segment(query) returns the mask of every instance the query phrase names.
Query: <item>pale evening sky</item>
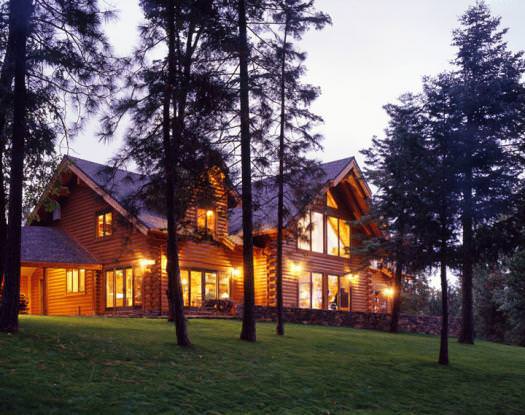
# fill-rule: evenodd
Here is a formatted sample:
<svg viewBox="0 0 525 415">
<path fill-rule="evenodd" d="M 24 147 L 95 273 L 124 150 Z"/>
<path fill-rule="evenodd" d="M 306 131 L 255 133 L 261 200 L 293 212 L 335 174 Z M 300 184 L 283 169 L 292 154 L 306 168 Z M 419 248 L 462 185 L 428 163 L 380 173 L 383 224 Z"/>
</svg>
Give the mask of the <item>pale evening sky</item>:
<svg viewBox="0 0 525 415">
<path fill-rule="evenodd" d="M 474 0 L 317 0 L 317 7 L 329 13 L 333 20 L 333 25 L 320 32 L 311 32 L 303 39 L 302 48 L 308 52 L 308 82 L 321 87 L 322 95 L 314 105 L 314 110 L 324 118 L 325 122 L 319 129 L 325 137 L 324 145 L 325 150 L 315 157 L 325 161 L 355 155 L 362 162 L 359 151 L 369 145 L 373 135 L 381 135 L 388 121 L 381 106 L 392 101 L 406 91 L 419 91 L 423 75 L 434 75 L 447 68 L 455 50 L 450 46 L 452 29 L 457 27 L 457 19 Z M 136 28 L 141 16 L 138 0 L 103 0 L 119 9 L 119 20 L 108 24 L 107 30 L 116 53 L 121 56 L 130 53 L 138 39 Z M 510 28 L 507 38 L 510 46 L 514 51 L 525 50 L 525 0 L 489 0 L 493 13 L 502 17 L 503 26 Z M 92 121 L 78 138 L 73 141 L 70 151 L 72 155 L 100 162 L 107 161 L 120 145 L 118 137 L 109 144 L 100 143 L 95 136 L 98 122 Z"/>
</svg>

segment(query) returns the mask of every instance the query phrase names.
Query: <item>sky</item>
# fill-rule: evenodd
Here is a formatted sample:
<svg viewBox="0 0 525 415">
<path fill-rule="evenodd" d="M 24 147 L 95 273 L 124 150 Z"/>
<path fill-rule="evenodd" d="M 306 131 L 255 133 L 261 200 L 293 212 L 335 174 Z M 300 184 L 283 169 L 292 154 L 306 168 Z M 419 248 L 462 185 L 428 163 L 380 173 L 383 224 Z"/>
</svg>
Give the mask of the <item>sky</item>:
<svg viewBox="0 0 525 415">
<path fill-rule="evenodd" d="M 314 31 L 307 34 L 299 46 L 308 53 L 306 81 L 321 88 L 322 94 L 313 107 L 314 112 L 322 116 L 325 122 L 318 129 L 324 136 L 324 150 L 314 156 L 320 160 L 327 161 L 354 156 L 363 164 L 359 151 L 369 146 L 374 135 L 382 135 L 388 120 L 382 106 L 395 100 L 405 92 L 418 92 L 421 88 L 422 76 L 435 75 L 448 68 L 455 51 L 450 42 L 452 30 L 458 26 L 457 19 L 474 1 L 464 0 L 316 0 L 317 8 L 330 14 L 334 24 L 321 31 Z M 136 28 L 141 19 L 141 12 L 137 0 L 100 0 L 119 9 L 119 20 L 107 24 L 107 32 L 116 54 L 122 56 L 130 53 L 138 40 Z M 494 15 L 502 16 L 502 26 L 510 28 L 507 38 L 510 48 L 515 51 L 525 50 L 525 0 L 488 0 Z M 70 154 L 94 161 L 106 162 L 120 146 L 119 136 L 109 143 L 100 143 L 96 138 L 97 120 L 92 120 L 81 134 L 71 143 Z"/>
</svg>

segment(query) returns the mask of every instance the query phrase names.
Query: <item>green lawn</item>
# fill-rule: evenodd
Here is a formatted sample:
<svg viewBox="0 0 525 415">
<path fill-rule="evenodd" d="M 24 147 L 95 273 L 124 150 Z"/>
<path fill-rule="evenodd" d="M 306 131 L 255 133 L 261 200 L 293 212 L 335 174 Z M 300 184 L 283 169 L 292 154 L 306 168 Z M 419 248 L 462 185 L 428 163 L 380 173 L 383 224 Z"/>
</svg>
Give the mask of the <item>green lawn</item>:
<svg viewBox="0 0 525 415">
<path fill-rule="evenodd" d="M 430 336 L 398 335 L 362 330 L 310 326 L 288 325 L 286 338 L 276 338 L 273 324 L 258 324 L 258 343 L 250 344 L 237 340 L 241 324 L 236 321 L 190 320 L 189 329 L 194 346 L 186 351 L 176 347 L 173 327 L 163 320 L 23 317 L 19 335 L 0 334 L 0 414 L 31 413 L 97 414 L 130 413 L 218 414 L 222 413 L 303 414 L 525 414 L 525 349 L 480 341 L 475 347 L 463 346 L 451 341 L 451 367 L 440 367 L 435 363 L 439 339 Z"/>
</svg>

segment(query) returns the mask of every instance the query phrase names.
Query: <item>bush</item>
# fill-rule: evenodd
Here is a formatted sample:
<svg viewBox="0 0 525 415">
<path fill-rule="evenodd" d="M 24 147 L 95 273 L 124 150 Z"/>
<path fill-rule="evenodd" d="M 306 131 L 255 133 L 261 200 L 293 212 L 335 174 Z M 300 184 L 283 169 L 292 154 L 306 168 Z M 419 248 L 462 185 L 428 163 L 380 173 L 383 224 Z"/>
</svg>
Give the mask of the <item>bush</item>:
<svg viewBox="0 0 525 415">
<path fill-rule="evenodd" d="M 21 293 L 20 295 L 19 306 L 19 314 L 27 314 L 29 309 L 29 300 L 26 295 L 25 295 Z M 3 293 L 1 289 L 0 291 L 0 305 L 3 297 Z"/>
<path fill-rule="evenodd" d="M 225 313 L 229 313 L 232 311 L 234 304 L 231 300 L 226 300 L 214 299 L 212 300 L 206 300 L 204 303 L 204 308 L 208 309 L 212 309 L 216 311 Z"/>
</svg>

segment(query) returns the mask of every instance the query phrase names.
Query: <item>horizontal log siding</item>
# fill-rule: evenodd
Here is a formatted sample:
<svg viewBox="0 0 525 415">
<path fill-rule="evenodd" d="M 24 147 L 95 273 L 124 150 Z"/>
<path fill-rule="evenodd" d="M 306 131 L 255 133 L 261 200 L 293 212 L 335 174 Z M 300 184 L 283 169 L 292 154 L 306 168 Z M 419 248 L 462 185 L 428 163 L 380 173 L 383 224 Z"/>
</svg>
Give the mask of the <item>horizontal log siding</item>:
<svg viewBox="0 0 525 415">
<path fill-rule="evenodd" d="M 47 315 L 94 315 L 95 313 L 93 292 L 94 294 L 94 281 L 93 277 L 95 271 L 90 270 L 86 270 L 85 281 L 85 293 L 69 294 L 66 291 L 66 269 L 48 268 L 45 275 L 46 291 L 46 307 Z"/>
<path fill-rule="evenodd" d="M 180 242 L 179 253 L 180 267 L 183 269 L 189 269 L 213 271 L 231 272 L 233 268 L 242 268 L 242 259 L 240 250 L 232 251 L 221 245 L 215 242 L 209 241 L 198 241 L 184 240 Z M 236 302 L 242 301 L 242 278 L 237 277 L 232 279 L 231 290 L 231 299 Z M 168 312 L 168 300 L 167 295 L 168 283 L 166 270 L 162 269 L 162 283 L 161 287 L 162 293 L 162 313 Z M 162 256 L 166 256 L 166 246 L 164 242 L 161 250 Z"/>
<path fill-rule="evenodd" d="M 297 249 L 295 240 L 285 240 L 283 246 L 283 299 L 285 307 L 298 307 L 298 276 L 291 271 L 292 264 L 299 264 L 302 268 L 302 272 L 317 272 L 342 276 L 351 273 L 359 276 L 352 286 L 352 307 L 354 311 L 368 311 L 369 307 L 369 283 L 367 273 L 362 271 L 362 259 L 353 254 L 350 259 L 315 253 Z M 269 302 L 271 306 L 276 306 L 276 263 L 275 244 L 272 243 L 268 252 L 268 282 Z"/>
<path fill-rule="evenodd" d="M 108 204 L 93 191 L 82 183 L 72 186 L 70 195 L 62 202 L 61 211 L 61 219 L 53 223 L 56 226 L 64 231 L 92 255 L 97 263 L 105 265 L 127 262 L 131 263 L 141 258 L 151 258 L 151 246 L 147 237 L 130 224 L 128 220 L 110 208 Z M 104 238 L 96 238 L 96 213 L 107 210 L 112 210 L 113 216 L 112 235 Z"/>
</svg>

